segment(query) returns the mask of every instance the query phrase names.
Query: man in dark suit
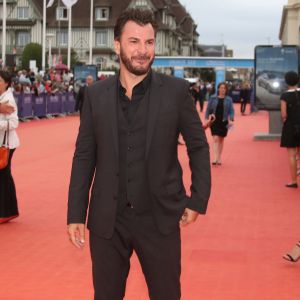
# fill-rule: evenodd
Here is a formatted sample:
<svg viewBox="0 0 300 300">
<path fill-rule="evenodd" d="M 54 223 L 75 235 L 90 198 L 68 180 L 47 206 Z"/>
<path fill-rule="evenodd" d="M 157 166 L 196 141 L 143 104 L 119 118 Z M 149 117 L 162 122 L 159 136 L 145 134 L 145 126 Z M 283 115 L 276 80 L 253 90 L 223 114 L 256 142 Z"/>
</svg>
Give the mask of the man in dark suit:
<svg viewBox="0 0 300 300">
<path fill-rule="evenodd" d="M 84 86 L 81 86 L 79 90 L 77 95 L 76 96 L 75 111 L 79 111 L 81 116 L 84 99 L 86 87 L 93 85 L 94 79 L 92 75 L 88 75 L 86 78 L 86 81 Z"/>
<path fill-rule="evenodd" d="M 120 74 L 87 88 L 73 162 L 69 194 L 68 211 L 68 231 L 71 242 L 78 248 L 83 248 L 85 240 L 85 224 L 88 210 L 88 227 L 90 231 L 90 243 L 93 271 L 93 280 L 95 292 L 95 300 L 122 300 L 125 294 L 126 281 L 129 271 L 131 254 L 135 251 L 140 261 L 148 287 L 151 300 L 180 300 L 180 266 L 181 254 L 180 225 L 185 226 L 195 221 L 199 214 L 205 214 L 210 193 L 210 168 L 208 144 L 192 99 L 189 94 L 189 84 L 183 80 L 156 73 L 151 68 L 154 57 L 156 26 L 152 13 L 146 10 L 131 9 L 122 13 L 115 26 L 115 50 L 120 59 Z M 191 196 L 187 197 L 182 178 L 182 170 L 178 160 L 177 145 L 179 133 L 181 133 L 187 146 L 192 175 Z M 92 184 L 90 199 L 89 192 Z"/>
</svg>

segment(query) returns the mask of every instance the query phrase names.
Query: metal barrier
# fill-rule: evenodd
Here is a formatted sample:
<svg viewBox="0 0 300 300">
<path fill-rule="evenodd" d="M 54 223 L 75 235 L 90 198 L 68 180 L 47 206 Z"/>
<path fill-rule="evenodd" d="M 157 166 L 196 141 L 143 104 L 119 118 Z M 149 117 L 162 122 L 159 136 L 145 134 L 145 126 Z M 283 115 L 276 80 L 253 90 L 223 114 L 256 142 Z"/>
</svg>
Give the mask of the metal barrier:
<svg viewBox="0 0 300 300">
<path fill-rule="evenodd" d="M 73 113 L 75 110 L 75 98 L 73 92 L 66 93 L 59 93 L 51 94 L 43 93 L 37 96 L 33 94 L 25 93 L 14 93 L 15 100 L 18 108 L 18 115 L 21 120 L 24 120 L 34 118 L 38 118 L 50 116 L 55 116 L 65 114 Z"/>
</svg>

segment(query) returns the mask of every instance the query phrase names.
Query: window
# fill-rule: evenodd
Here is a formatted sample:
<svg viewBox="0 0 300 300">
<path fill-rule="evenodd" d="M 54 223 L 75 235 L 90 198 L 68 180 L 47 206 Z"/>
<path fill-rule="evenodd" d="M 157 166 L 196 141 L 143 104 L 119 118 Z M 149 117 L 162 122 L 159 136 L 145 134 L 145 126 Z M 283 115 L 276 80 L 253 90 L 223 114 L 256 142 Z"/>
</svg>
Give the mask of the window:
<svg viewBox="0 0 300 300">
<path fill-rule="evenodd" d="M 106 30 L 101 30 L 96 32 L 96 46 L 108 46 L 108 31 Z"/>
<path fill-rule="evenodd" d="M 95 10 L 95 19 L 98 21 L 108 20 L 109 18 L 109 8 L 107 8 L 97 7 Z"/>
<path fill-rule="evenodd" d="M 59 20 L 68 20 L 68 11 L 66 7 L 57 7 L 56 14 L 56 19 Z"/>
<path fill-rule="evenodd" d="M 136 0 L 135 5 L 137 7 L 148 7 L 148 2 L 145 0 Z"/>
<path fill-rule="evenodd" d="M 60 31 L 62 32 L 58 32 L 57 35 L 57 44 L 60 46 L 66 46 L 68 43 L 68 32 L 66 31 Z"/>
<path fill-rule="evenodd" d="M 18 7 L 17 10 L 18 19 L 29 19 L 29 7 Z"/>
<path fill-rule="evenodd" d="M 28 32 L 19 32 L 17 35 L 17 46 L 22 47 L 23 47 L 30 43 L 30 33 Z"/>
</svg>

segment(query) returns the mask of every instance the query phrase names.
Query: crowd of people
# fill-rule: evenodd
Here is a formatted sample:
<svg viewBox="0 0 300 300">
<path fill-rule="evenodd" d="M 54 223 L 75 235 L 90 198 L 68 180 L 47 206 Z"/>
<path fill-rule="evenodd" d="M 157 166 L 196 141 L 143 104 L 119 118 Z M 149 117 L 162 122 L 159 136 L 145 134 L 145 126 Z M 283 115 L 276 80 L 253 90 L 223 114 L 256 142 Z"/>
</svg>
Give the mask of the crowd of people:
<svg viewBox="0 0 300 300">
<path fill-rule="evenodd" d="M 55 70 L 55 68 L 46 71 L 43 75 L 39 73 L 35 73 L 29 70 L 21 70 L 14 74 L 12 78 L 11 89 L 13 92 L 22 93 L 32 93 L 36 95 L 43 93 L 69 92 L 74 90 L 74 77 L 72 73 L 67 70 Z"/>
<path fill-rule="evenodd" d="M 253 86 L 246 80 L 242 82 L 236 81 L 237 82 L 231 81 L 226 81 L 226 91 L 227 89 L 226 95 L 232 98 L 234 103 L 240 103 L 240 111 L 242 115 L 245 115 L 246 109 L 248 102 L 250 105 L 250 113 L 258 111 L 254 104 L 254 95 Z M 204 81 L 199 79 L 197 82 L 193 82 L 190 87 L 191 93 L 197 107 L 198 101 L 200 108 L 200 112 L 202 112 L 204 107 L 204 102 L 209 100 L 210 97 L 216 94 L 215 82 Z"/>
</svg>

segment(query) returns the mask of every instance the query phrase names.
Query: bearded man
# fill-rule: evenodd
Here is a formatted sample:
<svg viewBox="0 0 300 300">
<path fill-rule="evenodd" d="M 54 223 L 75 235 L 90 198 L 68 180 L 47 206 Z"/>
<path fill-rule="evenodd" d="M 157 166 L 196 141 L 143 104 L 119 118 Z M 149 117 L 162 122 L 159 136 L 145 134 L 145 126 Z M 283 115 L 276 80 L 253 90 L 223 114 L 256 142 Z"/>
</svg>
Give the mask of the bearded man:
<svg viewBox="0 0 300 300">
<path fill-rule="evenodd" d="M 189 84 L 183 80 L 156 73 L 151 68 L 155 55 L 155 41 L 157 26 L 151 11 L 145 10 L 131 9 L 122 13 L 115 24 L 114 35 L 115 50 L 120 60 L 120 71 L 118 75 L 97 83 L 87 88 L 81 118 L 81 122 L 73 162 L 69 193 L 68 212 L 68 231 L 71 242 L 78 248 L 83 248 L 85 241 L 85 222 L 90 232 L 90 242 L 95 300 L 119 300 L 124 299 L 132 252 L 136 251 L 148 286 L 150 300 L 180 300 L 181 247 L 180 226 L 186 226 L 196 221 L 199 214 L 205 214 L 210 193 L 210 167 L 208 146 L 201 122 L 189 93 Z M 183 135 L 187 148 L 192 176 L 191 193 L 188 197 L 183 184 L 181 167 L 178 158 L 177 143 L 179 134 Z"/>
</svg>

